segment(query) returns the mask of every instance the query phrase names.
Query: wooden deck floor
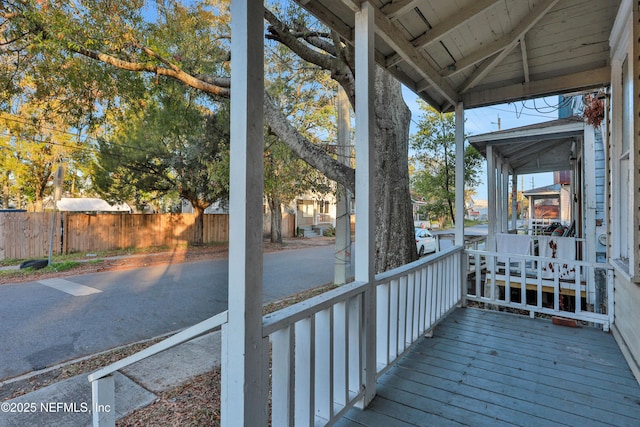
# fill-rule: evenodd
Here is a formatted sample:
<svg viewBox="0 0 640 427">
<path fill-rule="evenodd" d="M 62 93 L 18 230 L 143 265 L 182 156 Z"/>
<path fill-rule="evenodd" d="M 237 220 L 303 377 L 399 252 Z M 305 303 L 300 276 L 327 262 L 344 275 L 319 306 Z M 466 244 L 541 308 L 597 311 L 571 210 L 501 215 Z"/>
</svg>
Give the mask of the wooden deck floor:
<svg viewBox="0 0 640 427">
<path fill-rule="evenodd" d="M 352 409 L 337 425 L 342 426 L 441 426 L 458 425 L 481 426 L 640 426 L 640 389 L 612 336 L 597 329 L 555 326 L 550 321 L 503 313 L 468 308 L 457 310 L 437 327 L 433 338 L 424 338 L 392 368 L 379 379 L 377 396 L 367 410 Z"/>
</svg>

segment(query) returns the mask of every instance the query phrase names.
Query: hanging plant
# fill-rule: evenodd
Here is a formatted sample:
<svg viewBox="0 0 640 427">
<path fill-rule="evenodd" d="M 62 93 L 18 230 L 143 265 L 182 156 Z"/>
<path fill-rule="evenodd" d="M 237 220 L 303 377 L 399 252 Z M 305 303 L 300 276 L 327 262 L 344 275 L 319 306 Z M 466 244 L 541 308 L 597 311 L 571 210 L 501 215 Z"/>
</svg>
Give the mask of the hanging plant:
<svg viewBox="0 0 640 427">
<path fill-rule="evenodd" d="M 603 100 L 591 95 L 586 95 L 584 99 L 585 104 L 585 108 L 583 109 L 582 116 L 586 123 L 592 125 L 596 128 L 600 127 L 601 123 L 604 118 L 604 102 Z"/>
</svg>

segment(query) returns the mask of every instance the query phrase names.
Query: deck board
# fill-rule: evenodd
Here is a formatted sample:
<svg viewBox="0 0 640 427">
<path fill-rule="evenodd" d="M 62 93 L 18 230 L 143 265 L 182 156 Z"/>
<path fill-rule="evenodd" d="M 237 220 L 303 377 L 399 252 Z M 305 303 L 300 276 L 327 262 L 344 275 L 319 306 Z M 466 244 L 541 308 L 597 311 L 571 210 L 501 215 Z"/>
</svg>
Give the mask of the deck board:
<svg viewBox="0 0 640 427">
<path fill-rule="evenodd" d="M 422 426 L 441 425 L 504 426 L 511 425 L 534 426 L 640 426 L 640 388 L 611 335 L 590 327 L 572 328 L 553 325 L 549 320 L 469 308 L 456 310 L 437 327 L 432 338 L 423 338 L 378 380 L 377 396 L 367 410 L 352 409 L 337 425 L 342 426 Z"/>
</svg>

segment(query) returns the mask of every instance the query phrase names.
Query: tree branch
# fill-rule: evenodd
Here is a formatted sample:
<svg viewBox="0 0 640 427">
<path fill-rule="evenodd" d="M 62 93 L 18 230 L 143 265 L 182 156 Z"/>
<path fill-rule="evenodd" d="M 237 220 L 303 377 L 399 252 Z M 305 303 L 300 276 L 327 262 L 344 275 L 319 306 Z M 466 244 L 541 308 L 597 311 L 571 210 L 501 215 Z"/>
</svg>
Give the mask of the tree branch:
<svg viewBox="0 0 640 427">
<path fill-rule="evenodd" d="M 265 92 L 264 103 L 264 107 L 265 121 L 276 135 L 291 148 L 296 155 L 313 167 L 319 170 L 328 178 L 341 184 L 355 194 L 355 170 L 339 162 L 328 154 L 320 147 L 314 144 L 299 133 L 288 121 L 269 94 Z"/>
<path fill-rule="evenodd" d="M 182 82 L 189 86 L 220 98 L 230 98 L 230 91 L 228 87 L 223 87 L 208 83 L 193 76 L 177 68 L 168 69 L 152 64 L 146 64 L 138 62 L 125 61 L 110 55 L 94 51 L 78 46 L 67 46 L 70 50 L 77 53 L 113 66 L 119 69 L 136 72 L 147 72 L 169 77 L 173 78 Z"/>
</svg>

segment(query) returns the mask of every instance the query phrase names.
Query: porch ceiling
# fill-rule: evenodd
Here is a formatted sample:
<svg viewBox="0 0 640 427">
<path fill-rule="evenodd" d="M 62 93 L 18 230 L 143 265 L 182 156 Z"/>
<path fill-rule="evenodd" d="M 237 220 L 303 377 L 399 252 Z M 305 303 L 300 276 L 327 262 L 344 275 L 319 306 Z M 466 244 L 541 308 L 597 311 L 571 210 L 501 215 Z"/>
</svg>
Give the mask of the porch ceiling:
<svg viewBox="0 0 640 427">
<path fill-rule="evenodd" d="M 610 78 L 608 41 L 620 0 L 419 0 L 369 0 L 375 8 L 376 37 L 375 44 L 377 62 L 431 105 L 442 111 L 451 111 L 457 102 L 463 101 L 466 108 L 513 101 L 552 94 L 581 91 L 608 85 Z M 295 0 L 351 43 L 354 39 L 355 12 L 362 0 Z"/>
<path fill-rule="evenodd" d="M 585 125 L 580 118 L 571 118 L 561 119 L 524 127 L 472 136 L 468 138 L 470 143 L 486 158 L 487 145 L 492 145 L 495 153 L 508 163 L 513 173 L 519 175 L 532 173 L 558 171 L 571 169 L 570 159 L 575 155 L 583 139 Z"/>
</svg>

